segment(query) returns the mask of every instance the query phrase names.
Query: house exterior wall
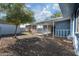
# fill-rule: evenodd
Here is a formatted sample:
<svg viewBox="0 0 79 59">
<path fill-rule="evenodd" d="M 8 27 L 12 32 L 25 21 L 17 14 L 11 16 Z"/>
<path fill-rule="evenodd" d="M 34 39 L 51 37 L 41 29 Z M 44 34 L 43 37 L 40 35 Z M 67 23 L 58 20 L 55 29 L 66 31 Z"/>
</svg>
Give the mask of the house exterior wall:
<svg viewBox="0 0 79 59">
<path fill-rule="evenodd" d="M 70 4 L 65 4 L 64 3 L 60 5 L 61 10 L 65 18 L 66 17 L 70 16 L 71 17 L 70 22 L 70 33 L 73 39 L 73 44 L 74 50 L 76 55 L 79 55 L 79 33 L 76 33 L 76 22 L 77 24 L 76 20 L 77 20 L 76 16 L 77 8 L 79 8 L 79 4 L 75 3 L 70 3 L 72 4 L 68 3 Z M 63 8 L 66 7 L 63 5 L 66 5 L 67 8 Z M 68 11 L 66 10 L 71 10 L 69 11 Z M 71 11 L 72 11 L 73 12 L 69 12 Z"/>
<path fill-rule="evenodd" d="M 70 35 L 70 21 L 68 20 L 63 21 L 55 22 L 55 36 L 58 37 L 68 37 L 66 36 Z"/>
<path fill-rule="evenodd" d="M 43 25 L 38 25 L 36 26 L 37 32 L 41 33 L 40 32 L 42 33 L 43 31 Z"/>
<path fill-rule="evenodd" d="M 37 25 L 37 29 L 36 27 L 37 31 L 37 32 L 42 33 L 50 33 L 51 31 L 51 26 L 53 25 L 47 25 L 49 24 L 45 25 Z"/>
<path fill-rule="evenodd" d="M 76 19 L 77 21 L 76 13 L 79 6 L 79 4 L 75 4 L 75 7 L 73 7 L 74 9 L 74 11 L 72 15 L 71 16 L 71 35 L 73 39 L 73 43 L 74 49 L 76 55 L 79 55 L 79 32 L 76 32 L 77 29 L 76 26 L 77 28 L 76 23 L 77 25 Z"/>
<path fill-rule="evenodd" d="M 71 35 L 73 39 L 73 44 L 74 50 L 76 55 L 79 55 L 79 38 L 78 40 L 79 36 L 78 37 L 79 34 L 76 34 L 76 21 L 75 14 L 74 17 L 73 15 L 71 19 L 72 23 L 71 27 L 72 27 Z"/>
<path fill-rule="evenodd" d="M 73 33 L 74 37 L 73 35 L 73 41 L 75 53 L 77 55 L 79 55 L 79 32 L 76 32 L 77 28 L 76 29 L 77 25 L 76 27 L 77 22 L 76 21 L 77 19 L 75 14 L 74 12 L 73 21 L 73 25 L 74 23 L 73 28 L 74 32 L 73 30 L 74 34 Z M 79 20 L 79 19 L 78 18 L 78 20 Z"/>
<path fill-rule="evenodd" d="M 15 30 L 16 26 L 15 28 L 15 25 L 2 24 L 0 24 L 0 35 L 5 35 L 10 34 L 14 34 Z M 24 32 L 24 28 L 22 28 L 18 27 L 17 32 L 17 33 L 21 33 L 23 30 Z"/>
</svg>

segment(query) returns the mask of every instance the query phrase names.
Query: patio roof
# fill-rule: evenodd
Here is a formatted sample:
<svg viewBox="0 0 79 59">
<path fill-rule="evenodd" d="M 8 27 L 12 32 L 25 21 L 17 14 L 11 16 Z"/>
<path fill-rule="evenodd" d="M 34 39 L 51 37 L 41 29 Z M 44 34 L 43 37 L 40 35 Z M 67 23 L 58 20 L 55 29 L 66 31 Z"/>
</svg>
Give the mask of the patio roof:
<svg viewBox="0 0 79 59">
<path fill-rule="evenodd" d="M 79 3 L 59 3 L 60 8 L 62 13 L 64 17 L 72 17 L 73 14 L 74 16 L 76 12 L 79 7 Z"/>
<path fill-rule="evenodd" d="M 59 3 L 60 8 L 62 13 L 64 17 L 70 17 L 72 14 L 74 10 L 75 3 Z"/>
<path fill-rule="evenodd" d="M 71 20 L 70 19 L 69 17 L 63 18 L 64 17 L 60 17 L 56 18 L 51 18 L 50 20 L 46 20 L 39 22 L 35 22 L 31 24 L 34 25 L 38 24 L 42 25 L 40 24 L 45 25 L 49 25 L 47 24 L 52 25 L 54 21 L 55 22 L 67 20 Z"/>
</svg>

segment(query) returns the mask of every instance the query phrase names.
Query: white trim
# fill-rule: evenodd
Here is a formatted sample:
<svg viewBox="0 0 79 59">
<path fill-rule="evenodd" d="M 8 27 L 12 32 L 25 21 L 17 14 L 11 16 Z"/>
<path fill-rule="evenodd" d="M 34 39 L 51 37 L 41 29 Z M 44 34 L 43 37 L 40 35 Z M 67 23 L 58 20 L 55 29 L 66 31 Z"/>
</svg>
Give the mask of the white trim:
<svg viewBox="0 0 79 59">
<path fill-rule="evenodd" d="M 54 22 L 62 21 L 66 20 L 70 20 L 70 17 L 65 18 L 55 19 L 54 18 Z"/>
<path fill-rule="evenodd" d="M 77 23 L 78 19 L 78 16 L 76 19 L 76 29 L 75 34 L 79 34 L 79 32 L 77 30 L 78 26 L 77 25 L 78 21 Z M 77 11 L 78 13 L 79 9 L 78 7 L 76 14 L 77 17 Z"/>
<path fill-rule="evenodd" d="M 78 33 L 77 28 L 77 21 L 78 19 L 76 17 L 76 29 L 75 33 L 77 34 Z"/>
<path fill-rule="evenodd" d="M 76 35 L 75 34 L 75 31 L 74 33 L 75 30 L 74 31 L 75 26 L 75 24 L 74 26 L 75 22 L 74 19 L 75 21 L 74 16 L 72 20 L 73 25 L 72 30 L 72 36 Z"/>
</svg>

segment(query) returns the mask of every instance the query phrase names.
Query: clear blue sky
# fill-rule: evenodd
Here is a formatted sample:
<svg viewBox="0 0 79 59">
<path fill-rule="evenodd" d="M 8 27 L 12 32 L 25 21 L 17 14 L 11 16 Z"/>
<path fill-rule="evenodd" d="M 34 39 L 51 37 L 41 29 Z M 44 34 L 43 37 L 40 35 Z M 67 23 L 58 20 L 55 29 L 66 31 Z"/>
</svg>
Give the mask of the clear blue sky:
<svg viewBox="0 0 79 59">
<path fill-rule="evenodd" d="M 41 21 L 44 20 L 52 15 L 57 12 L 61 12 L 59 6 L 59 4 L 55 3 L 29 3 L 25 5 L 28 6 L 26 7 L 30 9 L 34 12 L 34 16 L 37 21 Z"/>
</svg>

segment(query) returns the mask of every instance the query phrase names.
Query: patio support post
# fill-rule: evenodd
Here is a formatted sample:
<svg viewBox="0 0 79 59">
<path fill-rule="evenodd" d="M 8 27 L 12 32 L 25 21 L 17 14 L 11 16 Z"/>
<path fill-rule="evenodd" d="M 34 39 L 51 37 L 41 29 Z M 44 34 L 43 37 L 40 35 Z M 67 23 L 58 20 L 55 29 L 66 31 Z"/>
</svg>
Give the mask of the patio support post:
<svg viewBox="0 0 79 59">
<path fill-rule="evenodd" d="M 53 22 L 53 39 L 54 37 L 54 20 Z"/>
<path fill-rule="evenodd" d="M 49 30 L 48 25 L 47 23 L 47 37 L 49 33 L 48 32 Z"/>
<path fill-rule="evenodd" d="M 32 34 L 32 24 L 30 28 L 31 32 Z"/>
</svg>

